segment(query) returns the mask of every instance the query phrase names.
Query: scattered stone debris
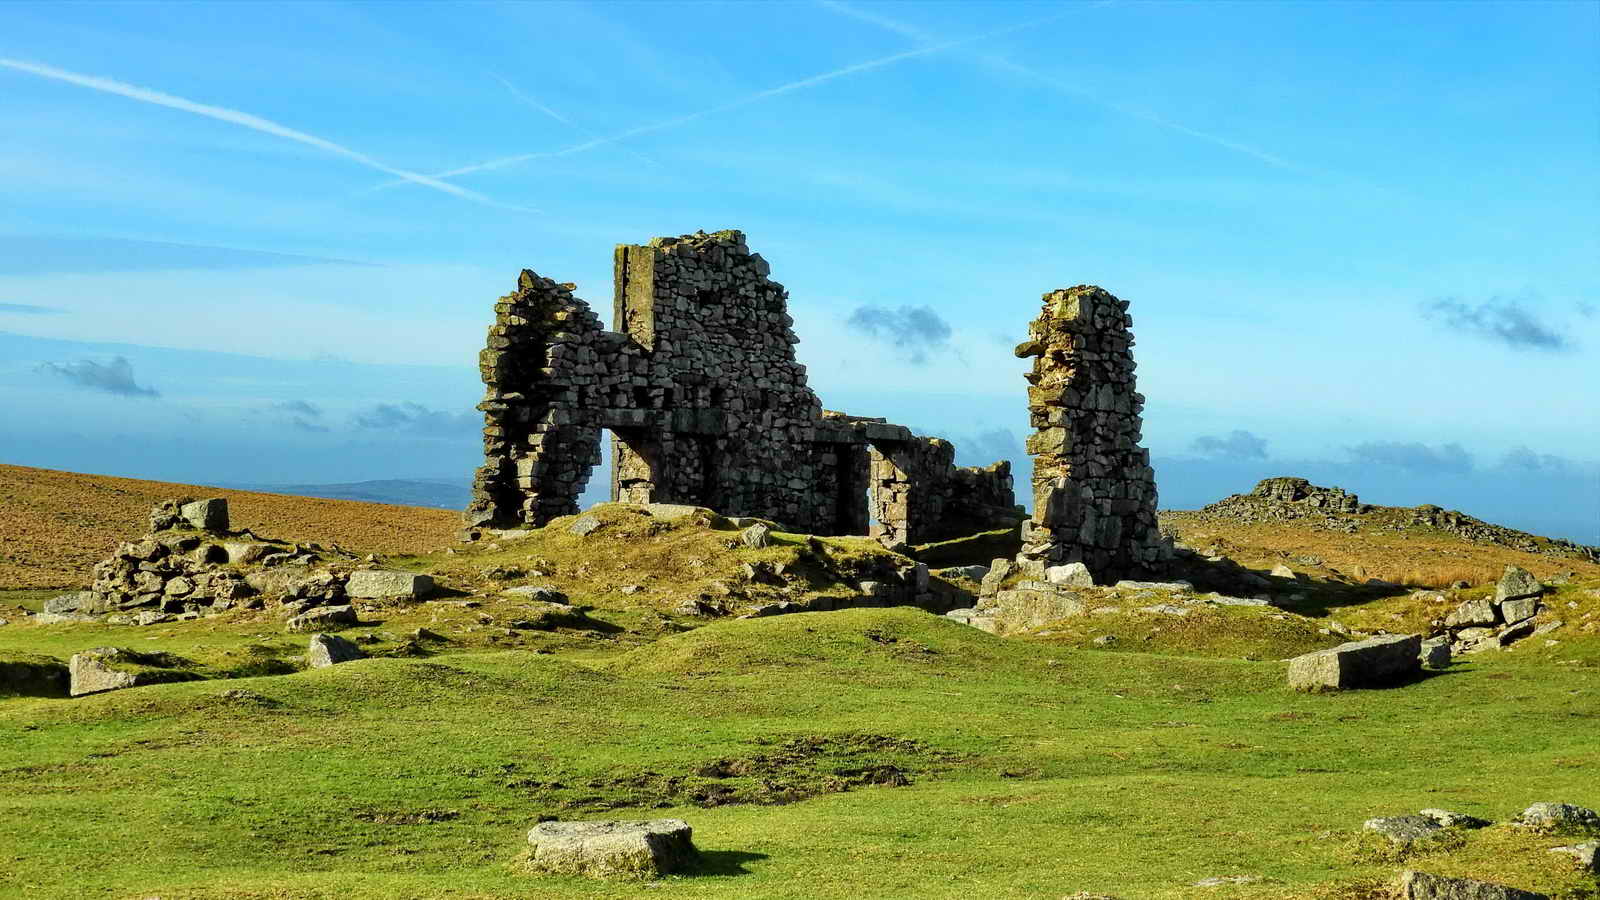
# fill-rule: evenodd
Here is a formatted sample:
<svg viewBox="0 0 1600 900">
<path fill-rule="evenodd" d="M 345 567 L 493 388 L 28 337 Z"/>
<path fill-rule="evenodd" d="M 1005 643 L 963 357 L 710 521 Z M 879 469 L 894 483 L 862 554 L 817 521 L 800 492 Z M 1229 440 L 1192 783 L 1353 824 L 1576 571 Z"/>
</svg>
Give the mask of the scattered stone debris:
<svg viewBox="0 0 1600 900">
<path fill-rule="evenodd" d="M 1600 813 L 1588 808 L 1565 803 L 1553 802 L 1540 802 L 1531 805 L 1514 819 L 1515 823 L 1530 828 L 1547 831 L 1570 830 L 1600 830 Z"/>
<path fill-rule="evenodd" d="M 1093 577 L 1086 566 L 1080 562 L 1073 562 L 1065 565 L 1048 567 L 1045 571 L 1047 581 L 1053 585 L 1068 587 L 1094 587 Z"/>
<path fill-rule="evenodd" d="M 1509 564 L 1496 587 L 1494 598 L 1477 598 L 1463 601 L 1445 618 L 1443 625 L 1452 639 L 1451 650 L 1456 656 L 1496 648 L 1503 649 L 1529 636 L 1548 632 L 1550 623 L 1538 623 L 1535 618 L 1545 609 L 1539 601 L 1545 587 L 1525 569 Z"/>
<path fill-rule="evenodd" d="M 767 547 L 770 541 L 771 528 L 764 524 L 758 522 L 750 526 L 741 532 L 741 541 L 745 547 L 752 549 L 759 549 Z"/>
<path fill-rule="evenodd" d="M 1589 841 L 1581 844 L 1551 848 L 1548 852 L 1565 854 L 1572 856 L 1579 870 L 1600 875 L 1600 841 Z"/>
<path fill-rule="evenodd" d="M 341 637 L 324 633 L 317 633 L 310 636 L 308 650 L 308 663 L 311 668 L 319 668 L 364 658 L 365 654 L 353 643 Z"/>
<path fill-rule="evenodd" d="M 569 597 L 564 593 L 548 586 L 522 586 L 506 589 L 501 593 L 511 596 L 540 602 L 566 605 L 569 601 Z"/>
<path fill-rule="evenodd" d="M 1451 828 L 1477 829 L 1486 827 L 1492 824 L 1487 820 L 1473 816 L 1436 808 L 1419 810 L 1418 816 L 1430 818 L 1442 827 Z"/>
<path fill-rule="evenodd" d="M 1416 675 L 1420 668 L 1421 637 L 1417 635 L 1387 635 L 1349 643 L 1296 657 L 1290 661 L 1288 673 L 1289 686 L 1297 690 L 1318 691 L 1380 686 L 1397 683 Z"/>
<path fill-rule="evenodd" d="M 352 605 L 340 605 L 314 608 L 290 618 L 287 623 L 287 629 L 291 632 L 310 632 L 325 629 L 331 629 L 341 626 L 352 626 L 358 624 L 358 618 Z"/>
<path fill-rule="evenodd" d="M 698 854 L 692 842 L 692 828 L 682 819 L 660 819 L 647 821 L 541 822 L 530 831 L 528 837 L 531 847 L 529 866 L 537 871 L 602 878 L 649 879 L 686 869 L 696 861 Z"/>
<path fill-rule="evenodd" d="M 193 618 L 239 608 L 256 609 L 270 601 L 282 603 L 290 616 L 315 606 L 344 602 L 347 575 L 328 569 L 312 570 L 315 564 L 352 561 L 355 557 L 335 547 L 262 540 L 249 531 L 229 532 L 226 500 L 164 500 L 150 511 L 151 532 L 137 540 L 120 543 L 112 556 L 96 564 L 91 589 L 51 597 L 36 620 L 41 623 L 96 621 L 122 625 L 150 625 Z M 416 587 L 429 583 L 426 575 L 369 572 L 357 574 L 371 584 L 404 575 Z"/>
<path fill-rule="evenodd" d="M 1422 663 L 1432 669 L 1443 669 L 1449 666 L 1452 660 L 1451 641 L 1447 636 L 1425 639 L 1420 646 L 1420 655 Z"/>
<path fill-rule="evenodd" d="M 1454 878 L 1407 870 L 1402 875 L 1400 881 L 1400 893 L 1402 900 L 1551 900 L 1547 895 L 1526 891 L 1499 884 L 1464 878 Z"/>
</svg>

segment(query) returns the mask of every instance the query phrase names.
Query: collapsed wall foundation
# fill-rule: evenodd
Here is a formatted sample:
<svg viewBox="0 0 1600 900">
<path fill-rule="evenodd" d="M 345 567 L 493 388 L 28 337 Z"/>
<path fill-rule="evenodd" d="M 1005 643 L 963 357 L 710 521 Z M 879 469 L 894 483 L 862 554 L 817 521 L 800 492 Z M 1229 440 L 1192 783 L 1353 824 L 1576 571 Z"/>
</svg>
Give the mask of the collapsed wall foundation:
<svg viewBox="0 0 1600 900">
<path fill-rule="evenodd" d="M 599 459 L 602 428 L 612 432 L 612 500 L 694 504 L 732 515 L 770 518 L 797 530 L 820 534 L 873 534 L 889 545 L 920 543 L 1013 524 L 1022 517 L 1014 502 L 1009 462 L 978 468 L 955 467 L 953 446 L 884 421 L 824 411 L 796 357 L 786 291 L 737 230 L 652 239 L 648 245 L 620 245 L 615 249 L 613 332 L 565 285 L 524 269 L 514 292 L 495 303 L 496 319 L 479 362 L 487 393 L 483 402 L 485 462 L 475 475 L 473 499 L 466 513 L 467 537 L 480 527 L 536 526 L 578 511 L 578 499 Z"/>
</svg>

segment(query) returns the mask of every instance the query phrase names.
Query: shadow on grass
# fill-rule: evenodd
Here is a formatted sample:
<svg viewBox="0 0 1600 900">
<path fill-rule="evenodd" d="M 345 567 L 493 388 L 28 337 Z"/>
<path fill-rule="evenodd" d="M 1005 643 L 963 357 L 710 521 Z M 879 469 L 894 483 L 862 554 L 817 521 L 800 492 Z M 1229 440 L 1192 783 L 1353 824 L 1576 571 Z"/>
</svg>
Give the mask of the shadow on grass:
<svg viewBox="0 0 1600 900">
<path fill-rule="evenodd" d="M 1405 678 L 1385 683 L 1360 685 L 1358 690 L 1371 690 L 1380 691 L 1401 689 L 1412 686 L 1441 677 L 1446 677 L 1463 674 L 1471 670 L 1462 668 L 1460 664 L 1456 663 L 1445 669 L 1431 669 L 1425 668 L 1412 675 Z"/>
<path fill-rule="evenodd" d="M 750 870 L 745 868 L 745 864 L 770 858 L 767 854 L 741 851 L 700 850 L 698 861 L 690 868 L 680 874 L 689 877 L 730 877 L 750 874 Z"/>
</svg>

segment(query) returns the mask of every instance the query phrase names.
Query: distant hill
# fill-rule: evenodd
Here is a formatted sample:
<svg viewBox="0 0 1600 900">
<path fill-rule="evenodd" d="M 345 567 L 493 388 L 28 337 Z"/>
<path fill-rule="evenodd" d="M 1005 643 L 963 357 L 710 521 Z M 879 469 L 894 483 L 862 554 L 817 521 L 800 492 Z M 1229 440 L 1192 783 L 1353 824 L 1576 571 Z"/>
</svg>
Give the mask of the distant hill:
<svg viewBox="0 0 1600 900">
<path fill-rule="evenodd" d="M 1195 511 L 1167 510 L 1160 513 L 1161 526 L 1184 544 L 1207 555 L 1219 554 L 1264 569 L 1285 561 L 1321 575 L 1344 575 L 1361 581 L 1369 576 L 1404 584 L 1445 586 L 1461 579 L 1477 585 L 1495 580 L 1506 564 L 1517 564 L 1545 578 L 1567 570 L 1600 575 L 1600 548 L 1534 535 L 1500 526 L 1436 506 L 1392 507 L 1361 503 L 1359 497 L 1342 489 L 1317 486 L 1302 478 L 1271 478 L 1261 481 L 1249 494 L 1235 494 Z"/>
<path fill-rule="evenodd" d="M 251 529 L 261 535 L 337 544 L 355 551 L 389 553 L 422 553 L 452 544 L 460 517 L 454 510 L 302 496 L 160 482 L 6 465 L 0 465 L 0 589 L 76 587 L 88 583 L 92 566 L 121 542 L 146 532 L 149 508 L 160 500 L 182 496 L 217 496 L 229 499 L 233 527 Z"/>
<path fill-rule="evenodd" d="M 458 510 L 466 508 L 471 498 L 470 485 L 463 479 L 441 479 L 420 478 L 373 480 L 349 483 L 311 484 L 236 484 L 237 489 L 277 494 Z"/>
</svg>

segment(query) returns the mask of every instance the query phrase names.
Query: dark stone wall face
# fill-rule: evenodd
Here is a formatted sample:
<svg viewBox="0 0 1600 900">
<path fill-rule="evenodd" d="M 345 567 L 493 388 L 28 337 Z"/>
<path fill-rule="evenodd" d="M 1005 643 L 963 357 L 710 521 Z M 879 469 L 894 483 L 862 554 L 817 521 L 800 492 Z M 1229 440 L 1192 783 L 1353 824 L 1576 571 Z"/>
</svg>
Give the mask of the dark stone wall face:
<svg viewBox="0 0 1600 900">
<path fill-rule="evenodd" d="M 991 514 L 990 501 L 1004 494 L 1004 510 L 1012 512 L 1009 470 L 956 470 L 948 443 L 916 438 L 904 427 L 834 414 L 825 415 L 796 358 L 786 291 L 737 230 L 654 239 L 646 246 L 620 245 L 615 252 L 614 332 L 605 331 L 587 305 L 570 294 L 573 287 L 523 271 L 516 291 L 495 303 L 496 321 L 479 361 L 486 392 L 485 462 L 476 475 L 467 526 L 538 525 L 577 511 L 577 499 L 598 459 L 601 428 L 613 431 L 613 500 L 706 505 L 726 514 L 762 516 L 814 534 L 867 533 L 867 489 L 878 484 L 876 464 L 868 461 L 868 444 L 904 464 L 886 483 L 879 511 L 886 542 L 919 540 L 923 534 L 976 531 L 945 520 L 947 509 L 962 515 Z"/>
<path fill-rule="evenodd" d="M 1036 430 L 1026 443 L 1034 461 L 1034 515 L 1026 531 L 1022 558 L 1053 565 L 1082 561 L 1098 579 L 1152 570 L 1170 556 L 1170 545 L 1161 539 L 1156 518 L 1157 494 L 1147 449 L 1140 447 L 1143 398 L 1135 389 L 1132 325 L 1127 303 L 1097 287 L 1085 285 L 1045 294 L 1042 314 L 1030 325 L 1029 340 L 1016 348 L 1018 357 L 1034 357 L 1033 370 L 1027 375 L 1030 423 Z"/>
</svg>

